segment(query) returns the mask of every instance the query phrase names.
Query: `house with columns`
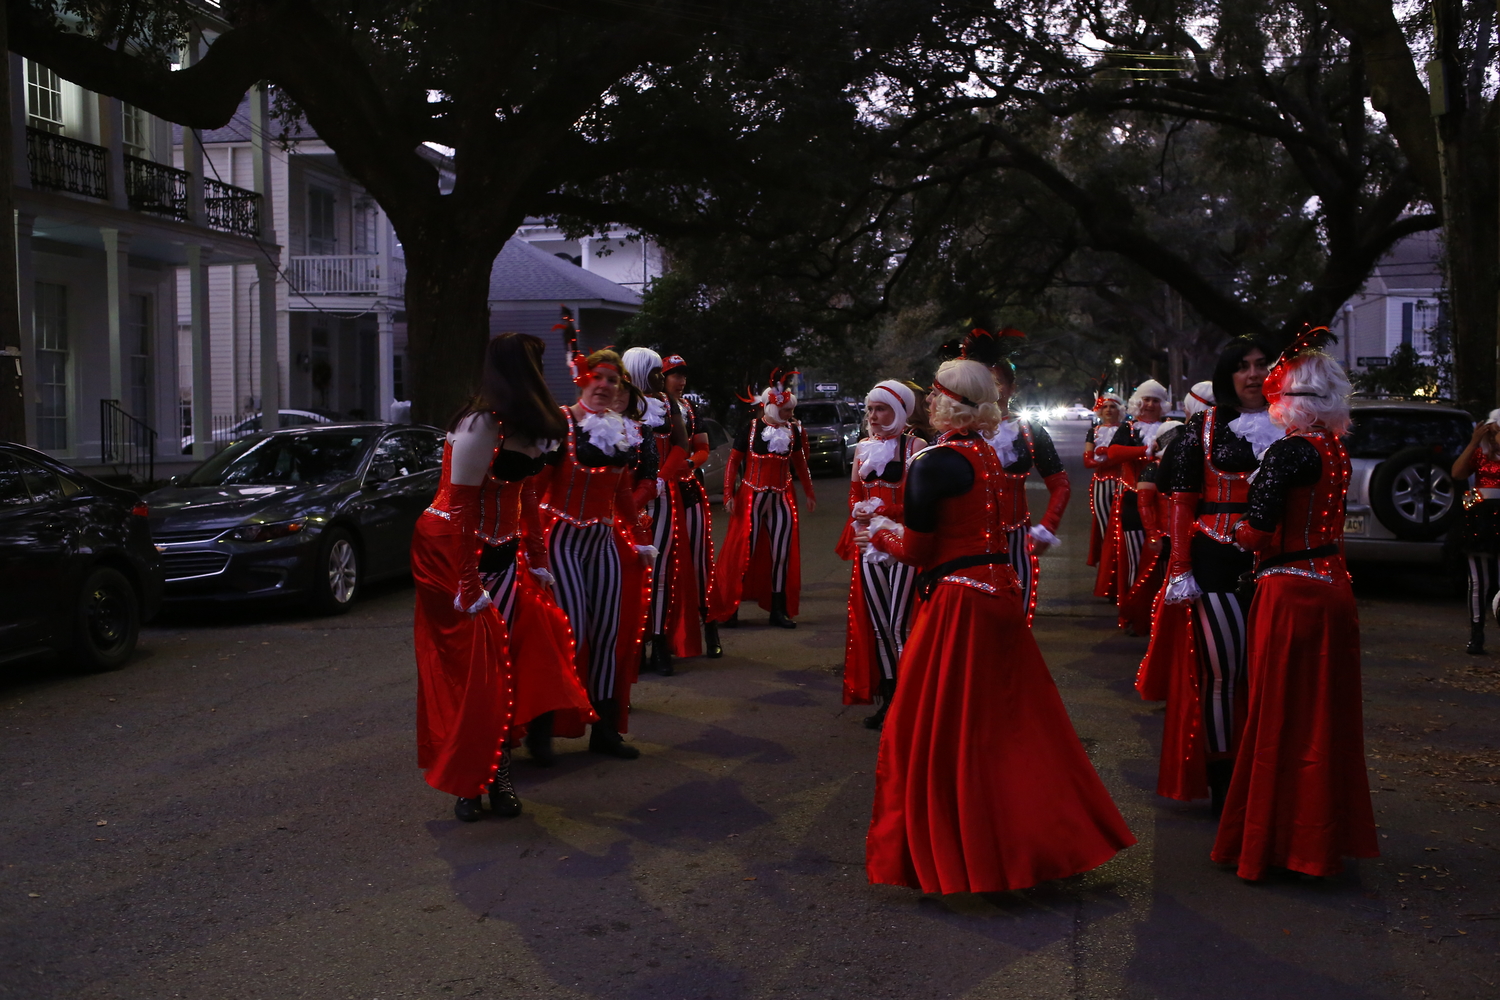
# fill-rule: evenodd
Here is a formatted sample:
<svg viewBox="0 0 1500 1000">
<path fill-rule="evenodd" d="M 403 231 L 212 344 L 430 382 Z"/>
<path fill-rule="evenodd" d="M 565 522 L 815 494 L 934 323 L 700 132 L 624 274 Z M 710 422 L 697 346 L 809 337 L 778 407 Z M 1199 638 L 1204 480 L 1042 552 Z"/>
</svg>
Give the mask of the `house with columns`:
<svg viewBox="0 0 1500 1000">
<path fill-rule="evenodd" d="M 190 422 L 199 444 L 195 456 L 181 456 L 181 398 L 208 399 L 213 378 L 209 315 L 218 304 L 209 282 L 211 267 L 237 265 L 262 276 L 260 299 L 250 305 L 263 324 L 281 253 L 265 201 L 269 149 L 258 139 L 244 171 L 231 179 L 206 172 L 200 142 L 175 148 L 173 126 L 120 101 L 82 89 L 41 64 L 9 52 L 18 293 L 22 332 L 21 361 L 26 408 L 25 442 L 89 472 L 143 481 L 160 478 L 207 454 L 213 416 L 209 407 L 192 406 Z M 213 41 L 212 28 L 195 30 L 182 59 L 188 64 Z M 266 120 L 266 94 L 255 92 L 248 101 L 252 116 Z M 279 373 L 261 381 L 279 398 Z"/>
</svg>

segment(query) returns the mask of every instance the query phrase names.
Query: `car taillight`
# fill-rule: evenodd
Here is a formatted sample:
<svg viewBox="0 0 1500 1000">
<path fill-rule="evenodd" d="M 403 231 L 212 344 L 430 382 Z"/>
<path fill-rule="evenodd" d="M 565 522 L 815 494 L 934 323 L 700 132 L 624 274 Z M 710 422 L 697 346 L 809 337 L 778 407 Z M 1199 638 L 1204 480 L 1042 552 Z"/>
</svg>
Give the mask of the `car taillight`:
<svg viewBox="0 0 1500 1000">
<path fill-rule="evenodd" d="M 149 507 L 144 503 L 136 503 L 133 507 L 131 511 L 131 515 L 144 518 L 149 516 Z"/>
</svg>

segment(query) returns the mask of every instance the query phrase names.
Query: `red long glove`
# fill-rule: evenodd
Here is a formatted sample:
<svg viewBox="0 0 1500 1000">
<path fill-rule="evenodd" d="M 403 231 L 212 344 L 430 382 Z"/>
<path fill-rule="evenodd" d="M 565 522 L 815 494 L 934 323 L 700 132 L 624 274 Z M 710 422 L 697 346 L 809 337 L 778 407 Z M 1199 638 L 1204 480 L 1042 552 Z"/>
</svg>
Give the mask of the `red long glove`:
<svg viewBox="0 0 1500 1000">
<path fill-rule="evenodd" d="M 1122 464 L 1128 461 L 1144 459 L 1146 451 L 1145 446 L 1111 444 L 1107 450 L 1107 457 L 1102 464 L 1105 468 Z"/>
<path fill-rule="evenodd" d="M 852 481 L 850 485 L 848 502 L 852 517 L 852 509 L 854 505 L 864 499 L 862 484 L 856 481 Z"/>
<path fill-rule="evenodd" d="M 461 532 L 455 543 L 459 548 L 455 559 L 458 573 L 456 598 L 461 610 L 470 610 L 487 594 L 478 574 L 481 548 L 477 533 L 480 519 L 480 502 L 481 486 L 449 484 L 447 510 L 452 522 Z"/>
<path fill-rule="evenodd" d="M 922 532 L 906 527 L 899 533 L 884 527 L 872 534 L 871 543 L 876 549 L 888 553 L 898 560 L 909 565 L 920 566 L 930 565 L 937 549 L 937 533 Z"/>
<path fill-rule="evenodd" d="M 1044 482 L 1049 492 L 1049 499 L 1047 509 L 1040 523 L 1048 531 L 1055 535 L 1070 499 L 1071 487 L 1067 472 L 1060 471 L 1044 478 Z"/>
<path fill-rule="evenodd" d="M 1197 508 L 1202 494 L 1195 492 L 1176 492 L 1171 495 L 1167 528 L 1170 539 L 1170 551 L 1169 576 L 1176 576 L 1192 571 L 1190 544 L 1194 526 L 1197 520 Z"/>
<path fill-rule="evenodd" d="M 1236 525 L 1234 531 L 1234 537 L 1237 544 L 1245 550 L 1254 552 L 1268 547 L 1275 535 L 1275 531 L 1263 531 L 1255 528 L 1246 520 L 1241 520 Z"/>
<path fill-rule="evenodd" d="M 816 504 L 816 499 L 807 459 L 806 437 L 804 433 L 798 435 L 797 445 L 793 450 L 791 461 L 792 467 L 797 477 L 802 483 L 804 494 L 812 506 Z"/>
<path fill-rule="evenodd" d="M 737 495 L 739 483 L 738 478 L 741 465 L 744 461 L 744 453 L 736 449 L 732 449 L 726 463 L 723 484 L 723 492 L 725 499 L 733 498 Z"/>
<path fill-rule="evenodd" d="M 1157 489 L 1137 489 L 1137 506 L 1147 540 L 1154 540 L 1164 533 L 1161 529 L 1161 520 L 1159 508 L 1161 499 Z"/>
</svg>

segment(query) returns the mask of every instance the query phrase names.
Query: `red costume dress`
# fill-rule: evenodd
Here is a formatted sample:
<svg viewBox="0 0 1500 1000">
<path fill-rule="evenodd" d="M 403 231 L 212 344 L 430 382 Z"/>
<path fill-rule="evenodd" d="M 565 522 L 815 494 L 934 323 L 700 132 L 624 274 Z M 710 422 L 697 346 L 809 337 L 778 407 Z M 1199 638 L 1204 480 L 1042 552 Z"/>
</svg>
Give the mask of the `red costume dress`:
<svg viewBox="0 0 1500 1000">
<path fill-rule="evenodd" d="M 1090 543 L 1087 565 L 1098 566 L 1094 595 L 1113 599 L 1116 595 L 1115 586 L 1114 533 L 1116 501 L 1127 475 L 1133 475 L 1133 468 L 1126 463 L 1122 455 L 1096 457 L 1097 448 L 1108 449 L 1118 435 L 1125 441 L 1129 440 L 1128 424 L 1092 426 L 1087 433 L 1084 466 L 1092 471 L 1090 487 L 1091 526 Z"/>
<path fill-rule="evenodd" d="M 870 882 L 905 885 L 936 893 L 1006 891 L 1096 868 L 1134 840 L 1082 748 L 1029 627 L 1015 574 L 1008 565 L 1004 511 L 1015 511 L 1011 480 L 1003 475 L 993 449 L 978 435 L 947 433 L 914 459 L 908 472 L 904 530 L 876 523 L 872 545 L 920 568 L 918 609 L 900 667 L 900 693 L 887 716 L 881 740 L 873 815 L 867 839 L 867 872 Z"/>
<path fill-rule="evenodd" d="M 502 751 L 521 736 L 525 723 L 536 714 L 553 710 L 589 711 L 576 681 L 556 672 L 557 661 L 544 659 L 518 670 L 506 623 L 493 603 L 472 614 L 465 610 L 479 604 L 486 593 L 480 577 L 482 506 L 487 488 L 451 483 L 451 446 L 446 450 L 438 494 L 416 525 L 411 558 L 416 591 L 414 639 L 419 681 L 417 704 L 418 762 L 431 786 L 461 798 L 479 797 L 493 777 Z"/>
<path fill-rule="evenodd" d="M 1122 426 L 1108 447 L 1107 463 L 1116 463 L 1122 474 L 1111 518 L 1111 533 L 1100 561 L 1100 575 L 1103 580 L 1103 588 L 1096 582 L 1096 595 L 1112 597 L 1118 605 L 1125 605 L 1150 560 L 1142 560 L 1145 543 L 1159 533 L 1156 489 L 1139 489 L 1143 481 L 1154 482 L 1157 460 L 1149 448 L 1161 426 L 1161 422 L 1134 421 Z"/>
<path fill-rule="evenodd" d="M 678 515 L 674 521 L 674 554 L 669 571 L 671 575 L 671 602 L 670 635 L 675 656 L 697 656 L 703 652 L 703 634 L 700 626 L 709 621 L 713 587 L 713 548 L 711 519 L 707 494 L 699 470 L 709 455 L 704 448 L 685 460 L 669 459 L 663 462 L 663 478 L 671 487 Z M 690 400 L 677 400 L 689 443 L 707 431 Z"/>
<path fill-rule="evenodd" d="M 649 532 L 641 525 L 632 486 L 636 452 L 632 449 L 605 452 L 580 436 L 580 430 L 567 407 L 562 409 L 568 424 L 567 442 L 549 457 L 549 464 L 528 482 L 528 503 L 539 506 L 558 603 L 569 619 L 575 640 L 574 663 L 604 726 L 627 732 L 630 689 L 636 678 L 645 621 L 648 579 L 632 546 L 649 544 Z"/>
<path fill-rule="evenodd" d="M 895 560 L 865 558 L 854 541 L 856 504 L 871 508 L 873 501 L 879 500 L 879 514 L 898 522 L 903 518 L 905 470 L 908 461 L 924 443 L 914 435 L 904 432 L 888 438 L 893 445 L 890 462 L 860 478 L 861 457 L 876 439 L 866 439 L 857 446 L 849 497 L 851 516 L 835 548 L 840 558 L 853 561 L 848 607 L 843 692 L 843 704 L 870 704 L 879 691 L 888 702 L 895 687 L 897 666 L 908 634 L 914 597 L 915 568 Z"/>
<path fill-rule="evenodd" d="M 1039 526 L 1054 538 L 1071 495 L 1070 482 L 1050 435 L 1043 426 L 1013 418 L 1002 423 L 986 439 L 1000 456 L 1003 474 L 1013 480 L 1009 492 L 1020 509 L 1006 517 L 1015 524 L 1008 537 L 1008 551 L 1022 591 L 1029 626 L 1033 620 L 1036 606 L 1039 562 L 1032 545 L 1032 521 L 1026 501 L 1025 479 L 1033 469 L 1040 475 L 1049 492 L 1049 504 Z"/>
<path fill-rule="evenodd" d="M 1338 873 L 1344 857 L 1379 856 L 1363 746 L 1359 631 L 1355 604 L 1342 553 L 1345 495 L 1351 471 L 1348 456 L 1336 435 L 1323 431 L 1290 435 L 1268 448 L 1250 492 L 1250 510 L 1233 534 L 1238 544 L 1257 553 L 1257 590 L 1250 610 L 1248 660 L 1250 688 L 1246 723 L 1212 856 L 1216 862 L 1237 865 L 1239 877 L 1259 880 L 1273 865 L 1320 877 Z"/>
<path fill-rule="evenodd" d="M 790 430 L 790 440 L 785 451 L 778 451 L 762 432 L 777 428 L 753 417 L 731 452 L 725 471 L 725 490 L 729 490 L 744 463 L 744 475 L 735 491 L 734 508 L 716 567 L 713 620 L 723 623 L 735 615 L 742 599 L 755 599 L 765 610 L 772 610 L 774 594 L 785 594 L 786 616 L 798 615 L 800 587 L 800 548 L 797 505 L 792 480 L 794 472 L 809 499 L 815 496 L 807 460 L 806 434 L 796 419 L 780 425 Z"/>
</svg>

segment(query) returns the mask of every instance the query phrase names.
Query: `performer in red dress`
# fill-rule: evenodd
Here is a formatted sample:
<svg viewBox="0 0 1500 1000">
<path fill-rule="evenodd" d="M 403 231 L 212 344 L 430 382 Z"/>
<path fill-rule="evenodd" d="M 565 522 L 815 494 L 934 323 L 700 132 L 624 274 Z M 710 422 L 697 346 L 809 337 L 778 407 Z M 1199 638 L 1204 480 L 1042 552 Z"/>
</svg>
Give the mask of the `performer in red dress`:
<svg viewBox="0 0 1500 1000">
<path fill-rule="evenodd" d="M 621 391 L 621 361 L 615 352 L 601 349 L 586 357 L 574 354 L 573 367 L 580 390 L 579 402 L 561 411 L 566 424 L 563 443 L 540 473 L 529 480 L 528 502 L 540 508 L 557 600 L 569 619 L 575 639 L 575 664 L 599 718 L 590 730 L 589 750 L 630 760 L 640 752 L 620 737 L 627 730 L 630 689 L 635 680 L 646 603 L 647 571 L 656 555 L 647 530 L 640 524 L 632 484 L 640 437 L 639 427 L 614 410 Z"/>
<path fill-rule="evenodd" d="M 883 728 L 872 821 L 867 839 L 867 872 L 871 882 L 912 886 L 931 893 L 1006 891 L 1093 869 L 1134 841 L 1083 749 L 1030 630 L 1006 546 L 1007 514 L 1016 508 L 995 453 L 981 436 L 999 420 L 994 382 L 982 364 L 956 359 L 939 368 L 932 418 L 939 442 L 915 456 L 908 471 L 904 527 L 877 515 L 857 538 L 920 568 L 918 609 L 899 669 L 901 699 L 894 701 Z"/>
<path fill-rule="evenodd" d="M 850 516 L 835 550 L 842 559 L 853 561 L 848 609 L 843 694 L 844 704 L 870 704 L 878 695 L 882 706 L 864 722 L 868 728 L 880 729 L 896 687 L 898 666 L 908 633 L 914 597 L 915 568 L 854 541 L 860 518 L 878 513 L 899 523 L 902 517 L 903 491 L 907 462 L 926 442 L 905 430 L 916 396 L 901 382 L 890 380 L 879 382 L 865 397 L 867 436 L 856 445 L 849 496 Z"/>
<path fill-rule="evenodd" d="M 1087 430 L 1083 458 L 1084 466 L 1092 472 L 1090 487 L 1091 529 L 1089 550 L 1086 565 L 1098 566 L 1094 595 L 1114 599 L 1115 593 L 1113 546 L 1115 501 L 1122 486 L 1122 478 L 1126 471 L 1123 457 L 1110 459 L 1108 448 L 1123 428 L 1124 401 L 1112 393 L 1102 393 L 1096 400 L 1094 409 L 1098 422 Z"/>
<path fill-rule="evenodd" d="M 674 652 L 680 656 L 695 656 L 704 651 L 709 658 L 722 657 L 717 623 L 710 618 L 713 582 L 713 540 L 708 498 L 701 470 L 709 458 L 708 433 L 693 403 L 685 397 L 688 367 L 681 355 L 664 357 L 662 366 L 668 402 L 677 409 L 689 442 L 687 461 L 672 465 L 670 479 L 681 516 L 677 522 L 680 532 L 672 568 L 672 606 L 679 611 L 673 618 L 672 639 Z M 696 618 L 688 612 L 696 609 Z"/>
<path fill-rule="evenodd" d="M 1497 444 L 1497 433 L 1500 429 L 1500 409 L 1496 409 L 1475 427 L 1471 440 L 1452 467 L 1452 477 L 1459 482 L 1474 476 L 1474 488 L 1464 497 L 1464 508 L 1457 534 L 1458 547 L 1467 556 L 1469 572 L 1468 590 L 1471 630 L 1466 652 L 1471 655 L 1483 655 L 1485 616 L 1492 611 L 1500 576 L 1497 572 L 1497 556 L 1500 552 L 1500 448 Z"/>
<path fill-rule="evenodd" d="M 1112 518 L 1112 536 L 1100 565 L 1110 567 L 1111 592 L 1118 606 L 1127 599 L 1141 576 L 1143 551 L 1147 539 L 1158 532 L 1158 520 L 1155 489 L 1141 491 L 1142 482 L 1155 480 L 1157 457 L 1153 452 L 1155 438 L 1165 427 L 1162 417 L 1168 397 L 1166 389 L 1158 382 L 1148 379 L 1136 388 L 1127 406 L 1133 419 L 1117 433 L 1108 447 L 1106 461 L 1117 465 L 1122 475 Z"/>
<path fill-rule="evenodd" d="M 1339 873 L 1343 858 L 1379 856 L 1364 753 L 1358 617 L 1341 548 L 1350 462 L 1339 437 L 1348 430 L 1350 385 L 1339 362 L 1310 345 L 1326 328 L 1302 334 L 1271 369 L 1263 385 L 1272 421 L 1287 434 L 1265 451 L 1249 493 L 1249 511 L 1233 530 L 1236 543 L 1256 554 L 1256 592 L 1250 609 L 1247 664 L 1250 681 L 1246 723 L 1212 855 L 1216 863 L 1236 865 L 1240 878 L 1257 881 L 1275 866 L 1318 877 Z"/>
<path fill-rule="evenodd" d="M 505 333 L 487 346 L 479 396 L 450 422 L 438 494 L 417 524 L 412 546 L 412 570 L 417 592 L 414 633 L 418 673 L 418 760 L 430 785 L 458 797 L 454 814 L 466 823 L 480 819 L 482 791 L 489 788 L 492 808 L 499 815 L 516 816 L 522 811 L 510 780 L 508 747 L 517 741 L 528 718 L 560 710 L 587 722 L 593 714 L 567 660 L 557 654 L 571 644 L 566 626 L 549 615 L 518 552 L 520 484 L 564 427 L 540 373 L 541 342 L 532 337 Z M 506 621 L 527 627 L 529 637 L 511 636 Z M 493 576 L 487 593 L 482 573 Z"/>
<path fill-rule="evenodd" d="M 742 598 L 754 599 L 769 612 L 771 625 L 795 629 L 800 596 L 800 548 L 797 507 L 792 482 L 793 473 L 801 481 L 809 511 L 816 510 L 816 500 L 808 467 L 806 434 L 793 416 L 797 400 L 785 384 L 795 372 L 772 371 L 768 386 L 752 400 L 761 407 L 761 416 L 751 418 L 737 440 L 725 468 L 724 505 L 732 519 L 716 565 L 714 621 L 735 623 Z M 745 477 L 735 484 L 743 463 Z"/>
<path fill-rule="evenodd" d="M 1006 517 L 1016 525 L 1008 537 L 1011 565 L 1021 585 L 1028 626 L 1032 623 L 1036 606 L 1040 556 L 1059 541 L 1056 534 L 1071 494 L 1070 482 L 1048 431 L 1042 424 L 1023 420 L 1008 409 L 1016 387 L 1016 369 L 1007 355 L 1025 337 L 1021 331 L 1004 327 L 996 334 L 975 328 L 963 343 L 961 356 L 988 366 L 996 383 L 1001 419 L 993 431 L 986 434 L 986 441 L 996 450 L 1004 474 L 1014 480 L 1010 495 L 1018 507 Z M 1039 524 L 1033 524 L 1026 499 L 1025 480 L 1033 469 L 1041 477 L 1050 495 L 1047 509 Z"/>
</svg>

